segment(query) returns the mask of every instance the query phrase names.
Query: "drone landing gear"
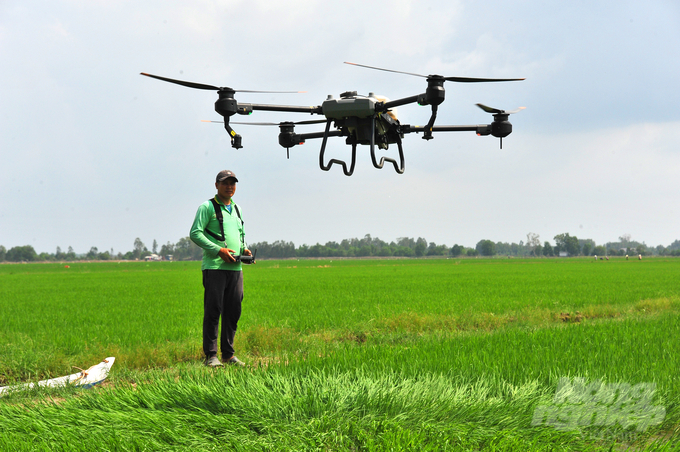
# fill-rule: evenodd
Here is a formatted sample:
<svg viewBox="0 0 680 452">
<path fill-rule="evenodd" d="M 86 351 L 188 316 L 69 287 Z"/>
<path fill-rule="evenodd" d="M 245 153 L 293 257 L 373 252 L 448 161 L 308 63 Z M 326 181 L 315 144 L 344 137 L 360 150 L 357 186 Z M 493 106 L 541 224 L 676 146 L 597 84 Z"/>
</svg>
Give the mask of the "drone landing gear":
<svg viewBox="0 0 680 452">
<path fill-rule="evenodd" d="M 391 158 L 386 157 L 382 156 L 378 164 L 375 154 L 375 115 L 372 119 L 372 124 L 371 137 L 370 150 L 372 162 L 373 166 L 378 169 L 382 169 L 385 162 L 389 162 L 393 164 L 396 172 L 399 174 L 404 174 L 405 162 L 404 155 L 402 145 L 401 138 L 397 133 L 396 137 L 396 141 L 398 146 L 399 152 L 400 161 L 401 165 L 399 166 L 395 160 Z"/>
<path fill-rule="evenodd" d="M 358 144 L 370 144 L 370 151 L 372 163 L 375 168 L 380 169 L 384 167 L 385 162 L 392 163 L 397 173 L 404 174 L 405 162 L 401 138 L 397 133 L 396 137 L 396 141 L 399 151 L 399 163 L 394 159 L 386 157 L 381 157 L 379 163 L 375 154 L 376 145 L 375 141 L 376 131 L 376 119 L 374 115 L 370 120 L 370 143 L 366 143 L 365 138 L 361 141 L 357 136 L 358 126 L 354 132 L 350 132 L 346 142 L 352 146 L 352 156 L 349 168 L 346 162 L 338 159 L 333 159 L 329 160 L 328 164 L 324 164 L 324 158 L 327 141 L 330 129 L 331 119 L 327 121 L 319 157 L 319 165 L 321 170 L 329 171 L 333 164 L 338 164 L 342 166 L 343 172 L 346 176 L 352 176 L 356 162 L 356 150 Z"/>
<path fill-rule="evenodd" d="M 371 156 L 372 162 L 374 167 L 378 169 L 382 169 L 385 162 L 389 162 L 393 164 L 395 171 L 399 174 L 404 174 L 405 162 L 401 139 L 399 138 L 397 142 L 398 148 L 399 149 L 400 165 L 394 159 L 386 157 L 381 157 L 379 164 L 376 159 L 373 146 L 371 149 Z"/>
<path fill-rule="evenodd" d="M 328 165 L 324 165 L 324 157 L 327 140 L 329 135 L 330 125 L 333 120 L 329 119 L 326 124 L 325 132 L 324 132 L 322 144 L 319 157 L 319 161 L 320 169 L 325 171 L 329 171 L 333 164 L 337 164 L 341 165 L 343 169 L 343 173 L 347 176 L 351 176 L 354 170 L 356 161 L 356 150 L 357 144 L 356 142 L 352 143 L 352 157 L 351 164 L 348 171 L 346 162 L 336 159 L 330 159 Z"/>
</svg>

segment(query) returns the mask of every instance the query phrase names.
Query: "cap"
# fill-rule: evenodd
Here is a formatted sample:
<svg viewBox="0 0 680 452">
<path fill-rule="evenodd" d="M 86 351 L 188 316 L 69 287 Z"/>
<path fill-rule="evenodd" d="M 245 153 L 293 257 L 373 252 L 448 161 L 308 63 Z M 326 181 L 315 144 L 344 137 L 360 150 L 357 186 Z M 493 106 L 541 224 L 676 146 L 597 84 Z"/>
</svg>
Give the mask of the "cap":
<svg viewBox="0 0 680 452">
<path fill-rule="evenodd" d="M 234 172 L 233 172 L 229 170 L 222 170 L 217 174 L 216 179 L 216 183 L 218 183 L 229 178 L 233 178 L 237 182 L 239 181 L 238 180 Z"/>
</svg>

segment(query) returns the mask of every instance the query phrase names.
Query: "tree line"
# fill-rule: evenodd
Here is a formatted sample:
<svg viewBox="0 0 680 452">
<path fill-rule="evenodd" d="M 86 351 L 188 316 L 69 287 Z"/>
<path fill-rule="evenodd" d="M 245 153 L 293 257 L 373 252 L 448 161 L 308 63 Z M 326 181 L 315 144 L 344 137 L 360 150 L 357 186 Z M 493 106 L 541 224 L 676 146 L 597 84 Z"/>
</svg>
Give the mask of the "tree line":
<svg viewBox="0 0 680 452">
<path fill-rule="evenodd" d="M 403 237 L 389 243 L 368 234 L 361 238 L 344 239 L 340 242 L 331 241 L 323 244 L 295 246 L 294 242 L 276 241 L 271 244 L 265 241 L 250 244 L 249 249 L 257 251 L 257 257 L 263 259 L 353 257 L 422 257 L 431 256 L 468 257 L 481 256 L 545 257 L 562 256 L 608 256 L 641 255 L 680 256 L 680 239 L 667 246 L 648 247 L 644 242 L 633 241 L 628 233 L 621 236 L 618 241 L 599 245 L 590 239 L 580 239 L 567 233 L 559 234 L 553 238 L 554 242 L 541 241 L 538 234 L 528 232 L 526 242 L 520 239 L 519 243 L 496 242 L 486 239 L 480 240 L 474 248 L 456 244 L 451 247 L 430 242 L 421 237 L 416 239 Z M 86 254 L 76 254 L 71 246 L 64 252 L 59 246 L 54 253 L 43 252 L 39 254 L 29 245 L 14 247 L 8 250 L 0 244 L 0 262 L 63 261 L 94 260 L 141 260 L 153 255 L 165 260 L 201 260 L 203 251 L 186 236 L 174 244 L 169 242 L 161 246 L 154 240 L 150 251 L 140 238 L 135 239 L 132 250 L 122 253 L 114 253 L 113 249 L 101 252 L 94 246 Z"/>
<path fill-rule="evenodd" d="M 528 233 L 526 243 L 522 242 L 509 244 L 500 242 L 495 243 L 490 240 L 482 240 L 476 244 L 475 250 L 478 255 L 487 256 L 501 255 L 534 257 L 571 256 L 614 256 L 637 255 L 648 256 L 652 255 L 667 256 L 680 256 L 680 240 L 675 241 L 667 247 L 660 245 L 653 247 L 648 247 L 645 243 L 632 240 L 629 235 L 619 236 L 619 241 L 598 245 L 591 239 L 580 239 L 567 233 L 559 234 L 554 237 L 554 245 L 547 241 L 541 244 L 538 234 Z"/>
</svg>

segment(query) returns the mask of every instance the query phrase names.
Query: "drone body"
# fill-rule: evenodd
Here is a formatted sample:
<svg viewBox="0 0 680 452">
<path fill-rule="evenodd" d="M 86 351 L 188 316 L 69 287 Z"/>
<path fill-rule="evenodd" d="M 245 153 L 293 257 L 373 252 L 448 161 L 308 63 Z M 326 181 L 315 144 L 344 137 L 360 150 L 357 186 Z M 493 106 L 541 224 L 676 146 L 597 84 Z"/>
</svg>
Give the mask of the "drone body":
<svg viewBox="0 0 680 452">
<path fill-rule="evenodd" d="M 239 103 L 234 97 L 236 92 L 264 92 L 260 91 L 247 91 L 183 81 L 142 73 L 142 75 L 193 88 L 218 91 L 218 99 L 215 103 L 215 111 L 224 118 L 224 127 L 230 135 L 232 147 L 237 149 L 242 147 L 242 138 L 231 128 L 230 119 L 235 114 L 247 115 L 257 110 L 302 113 L 323 115 L 326 119 L 309 121 L 272 123 L 233 123 L 259 125 L 279 125 L 279 144 L 287 150 L 310 139 L 323 138 L 318 162 L 321 169 L 327 171 L 335 164 L 340 165 L 347 176 L 352 175 L 355 167 L 357 145 L 369 145 L 373 167 L 383 168 L 385 162 L 391 163 L 399 174 L 404 173 L 404 156 L 402 142 L 404 135 L 412 132 L 423 133 L 423 139 L 431 140 L 433 132 L 473 131 L 480 135 L 491 135 L 502 139 L 512 133 L 512 126 L 508 119 L 509 115 L 518 111 L 504 111 L 478 104 L 484 111 L 493 114 L 494 120 L 491 124 L 464 126 L 435 126 L 438 107 L 445 99 L 444 81 L 451 81 L 464 83 L 513 81 L 525 79 L 486 79 L 413 74 L 367 66 L 357 65 L 369 68 L 427 78 L 428 85 L 425 93 L 393 101 L 371 93 L 366 96 L 358 95 L 356 91 L 343 92 L 338 100 L 331 95 L 319 106 L 295 106 Z M 396 107 L 417 102 L 421 106 L 430 105 L 432 113 L 426 126 L 416 126 L 401 124 L 396 115 Z M 324 156 L 328 137 L 345 136 L 347 144 L 352 146 L 352 157 L 350 165 L 339 159 L 330 159 L 326 165 Z M 375 148 L 388 149 L 390 144 L 397 144 L 399 152 L 399 163 L 394 159 L 383 157 L 378 161 L 375 154 Z M 295 125 L 326 123 L 324 132 L 300 134 L 295 133 Z"/>
</svg>

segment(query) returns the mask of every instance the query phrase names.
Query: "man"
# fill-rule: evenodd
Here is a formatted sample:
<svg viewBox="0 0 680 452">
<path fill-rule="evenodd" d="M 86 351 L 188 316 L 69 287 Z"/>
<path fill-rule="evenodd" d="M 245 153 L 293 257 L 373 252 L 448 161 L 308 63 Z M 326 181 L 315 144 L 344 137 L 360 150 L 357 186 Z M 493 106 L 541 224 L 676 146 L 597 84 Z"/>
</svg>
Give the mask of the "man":
<svg viewBox="0 0 680 452">
<path fill-rule="evenodd" d="M 229 364 L 240 366 L 245 366 L 234 354 L 234 340 L 238 321 L 241 315 L 241 305 L 243 297 L 243 279 L 241 262 L 237 262 L 232 254 L 250 256 L 252 252 L 245 246 L 242 213 L 238 205 L 232 200 L 238 180 L 231 170 L 222 170 L 217 175 L 215 185 L 218 193 L 213 199 L 205 202 L 199 206 L 190 233 L 191 240 L 203 250 L 202 266 L 204 293 L 203 344 L 206 366 L 219 367 L 224 366 L 218 357 L 217 339 L 221 315 L 220 347 L 223 361 Z M 220 225 L 220 216 L 221 212 L 222 222 Z"/>
</svg>

